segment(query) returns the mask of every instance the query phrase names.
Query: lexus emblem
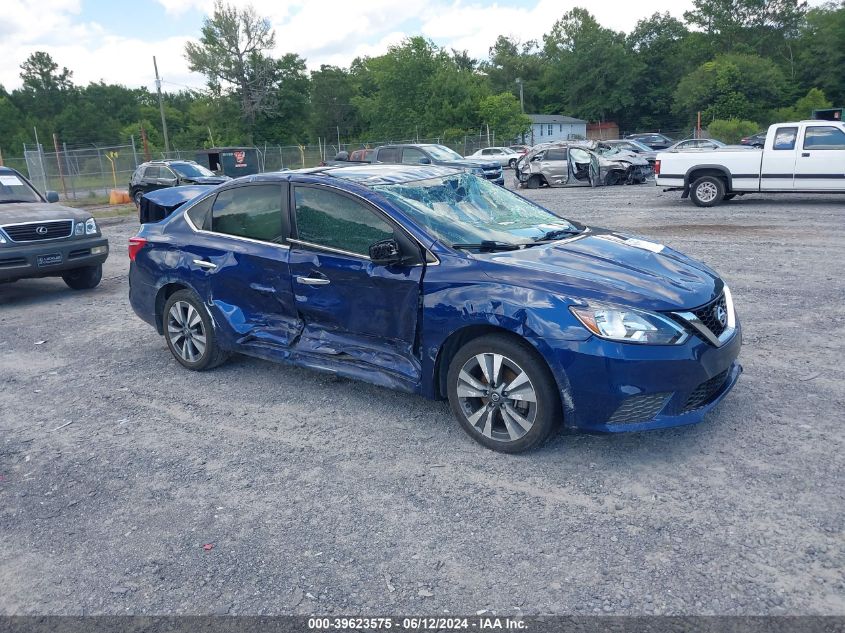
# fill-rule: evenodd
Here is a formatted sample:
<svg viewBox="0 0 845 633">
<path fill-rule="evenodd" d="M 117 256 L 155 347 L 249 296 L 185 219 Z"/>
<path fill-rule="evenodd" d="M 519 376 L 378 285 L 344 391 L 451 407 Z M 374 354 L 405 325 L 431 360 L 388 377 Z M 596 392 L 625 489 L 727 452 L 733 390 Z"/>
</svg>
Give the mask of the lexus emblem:
<svg viewBox="0 0 845 633">
<path fill-rule="evenodd" d="M 727 313 L 725 308 L 721 305 L 717 305 L 714 309 L 714 315 L 722 327 L 725 327 L 727 324 Z"/>
<path fill-rule="evenodd" d="M 45 226 L 38 226 L 36 229 L 36 233 L 40 235 L 46 235 L 48 232 L 48 228 Z"/>
</svg>

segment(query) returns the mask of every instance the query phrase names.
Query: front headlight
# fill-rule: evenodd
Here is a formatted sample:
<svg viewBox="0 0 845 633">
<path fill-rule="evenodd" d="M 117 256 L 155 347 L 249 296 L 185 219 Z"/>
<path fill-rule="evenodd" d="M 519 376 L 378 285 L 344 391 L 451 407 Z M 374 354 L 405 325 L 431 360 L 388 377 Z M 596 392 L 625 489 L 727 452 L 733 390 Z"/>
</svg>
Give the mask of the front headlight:
<svg viewBox="0 0 845 633">
<path fill-rule="evenodd" d="M 88 218 L 85 223 L 85 231 L 87 235 L 96 234 L 98 230 L 96 222 L 94 218 Z"/>
<path fill-rule="evenodd" d="M 2 232 L 0 232 L 0 244 L 5 244 L 7 243 L 5 238 Z"/>
<path fill-rule="evenodd" d="M 678 324 L 664 316 L 650 312 L 614 306 L 594 304 L 589 306 L 571 306 L 570 311 L 590 332 L 602 338 L 622 342 L 662 345 L 682 344 L 690 335 Z"/>
<path fill-rule="evenodd" d="M 74 232 L 75 235 L 78 236 L 84 235 L 85 231 L 85 223 L 83 222 L 76 222 Z"/>
</svg>

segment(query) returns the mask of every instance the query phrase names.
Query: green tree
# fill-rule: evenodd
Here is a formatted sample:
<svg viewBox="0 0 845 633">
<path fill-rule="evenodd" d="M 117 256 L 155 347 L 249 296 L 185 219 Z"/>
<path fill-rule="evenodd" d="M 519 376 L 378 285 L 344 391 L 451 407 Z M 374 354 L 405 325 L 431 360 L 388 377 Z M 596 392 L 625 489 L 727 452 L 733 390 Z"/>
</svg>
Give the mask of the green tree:
<svg viewBox="0 0 845 633">
<path fill-rule="evenodd" d="M 743 137 L 755 134 L 761 128 L 758 124 L 752 121 L 736 119 L 718 119 L 712 121 L 708 126 L 708 132 L 711 137 L 718 139 L 731 144 L 738 144 Z"/>
<path fill-rule="evenodd" d="M 24 82 L 21 90 L 13 93 L 13 97 L 21 111 L 25 112 L 43 126 L 50 126 L 53 118 L 57 116 L 74 95 L 75 91 L 72 81 L 72 72 L 64 67 L 60 71 L 58 65 L 48 53 L 41 51 L 35 51 L 21 65 L 20 79 Z"/>
<path fill-rule="evenodd" d="M 185 45 L 185 55 L 191 70 L 206 75 L 211 90 L 230 87 L 236 91 L 240 99 L 242 115 L 248 126 L 248 142 L 252 143 L 252 132 L 258 115 L 272 110 L 273 105 L 271 97 L 277 67 L 273 59 L 267 54 L 275 45 L 275 34 L 268 19 L 259 17 L 250 5 L 243 9 L 215 0 L 213 16 L 204 20 L 199 44 L 190 42 Z"/>
<path fill-rule="evenodd" d="M 579 116 L 591 120 L 615 120 L 624 122 L 624 115 L 635 102 L 634 83 L 640 74 L 641 64 L 635 56 L 630 55 L 625 43 L 624 35 L 602 27 L 588 11 L 578 8 L 568 12 L 554 24 L 550 32 L 544 36 L 544 58 L 543 81 L 546 87 L 543 92 L 546 112 Z"/>
<path fill-rule="evenodd" d="M 519 101 L 512 93 L 505 92 L 497 95 L 493 95 L 483 98 L 479 105 L 479 115 L 483 124 L 489 125 L 491 132 L 495 132 L 495 137 L 500 144 L 508 143 L 522 134 L 530 130 L 531 122 L 527 115 L 522 113 Z"/>
<path fill-rule="evenodd" d="M 695 120 L 696 112 L 701 111 L 704 123 L 716 119 L 730 119 L 763 120 L 773 104 L 781 103 L 785 82 L 782 72 L 773 61 L 755 55 L 727 54 L 703 64 L 680 81 L 675 92 L 674 107 L 675 112 L 685 117 L 689 123 Z"/>
<path fill-rule="evenodd" d="M 310 82 L 310 105 L 311 113 L 310 128 L 312 137 L 332 138 L 339 130 L 344 139 L 357 136 L 360 131 L 357 110 L 351 101 L 357 93 L 353 78 L 347 70 L 334 66 L 322 65 L 319 70 L 311 73 Z"/>
<path fill-rule="evenodd" d="M 797 63 L 798 71 L 796 75 L 804 88 L 819 87 L 837 105 L 845 105 L 845 28 L 845 1 L 838 4 L 832 2 L 812 10 L 807 14 L 806 23 L 797 44 Z"/>
<path fill-rule="evenodd" d="M 532 40 L 522 43 L 516 40 L 500 35 L 489 51 L 489 60 L 481 63 L 480 68 L 487 75 L 491 92 L 495 94 L 510 92 L 518 97 L 520 84 L 522 84 L 525 112 L 536 113 L 540 108 L 541 77 L 543 62 L 539 54 L 537 41 Z"/>
<path fill-rule="evenodd" d="M 774 110 L 770 118 L 771 123 L 790 121 L 797 121 L 809 119 L 811 117 L 814 110 L 828 108 L 832 107 L 832 102 L 826 98 L 825 93 L 817 88 L 811 88 L 806 95 L 798 99 L 794 105 Z"/>
</svg>

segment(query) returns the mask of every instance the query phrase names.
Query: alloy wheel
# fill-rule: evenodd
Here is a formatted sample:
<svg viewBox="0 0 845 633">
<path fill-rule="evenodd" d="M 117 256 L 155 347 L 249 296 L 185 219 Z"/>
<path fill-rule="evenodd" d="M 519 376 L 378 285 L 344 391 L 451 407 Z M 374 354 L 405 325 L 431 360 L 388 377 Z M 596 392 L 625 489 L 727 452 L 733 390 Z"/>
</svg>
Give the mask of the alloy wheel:
<svg viewBox="0 0 845 633">
<path fill-rule="evenodd" d="M 709 203 L 716 199 L 718 194 L 718 190 L 715 184 L 706 180 L 697 186 L 696 194 L 700 201 L 704 203 Z"/>
<path fill-rule="evenodd" d="M 173 349 L 180 355 L 182 359 L 190 363 L 195 363 L 201 360 L 205 354 L 207 342 L 205 330 L 201 316 L 194 306 L 185 301 L 176 301 L 171 307 L 168 313 L 167 328 L 168 336 Z"/>
<path fill-rule="evenodd" d="M 457 395 L 460 407 L 470 425 L 479 433 L 490 439 L 503 442 L 513 442 L 523 437 L 533 427 L 537 412 L 537 393 L 527 373 L 515 362 L 502 354 L 492 353 L 482 353 L 469 358 L 458 373 Z"/>
</svg>

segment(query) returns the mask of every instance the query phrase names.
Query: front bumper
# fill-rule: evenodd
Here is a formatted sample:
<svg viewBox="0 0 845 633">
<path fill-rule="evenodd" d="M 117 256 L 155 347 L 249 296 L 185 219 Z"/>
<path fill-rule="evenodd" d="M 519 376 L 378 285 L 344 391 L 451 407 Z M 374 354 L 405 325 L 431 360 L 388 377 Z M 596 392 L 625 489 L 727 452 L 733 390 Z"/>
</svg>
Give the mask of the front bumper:
<svg viewBox="0 0 845 633">
<path fill-rule="evenodd" d="M 0 282 L 14 281 L 19 279 L 58 276 L 65 272 L 83 267 L 98 265 L 106 261 L 109 251 L 108 239 L 101 236 L 87 238 L 71 238 L 21 244 L 10 243 L 0 245 Z M 39 265 L 38 260 L 40 256 L 56 256 L 61 255 L 61 262 Z"/>
<path fill-rule="evenodd" d="M 737 361 L 742 342 L 741 328 L 738 323 L 734 335 L 718 348 L 696 336 L 679 346 L 644 346 L 610 342 L 595 337 L 555 351 L 553 361 L 564 405 L 565 423 L 577 429 L 610 433 L 656 429 L 697 423 L 725 397 L 735 385 L 743 369 Z"/>
</svg>

